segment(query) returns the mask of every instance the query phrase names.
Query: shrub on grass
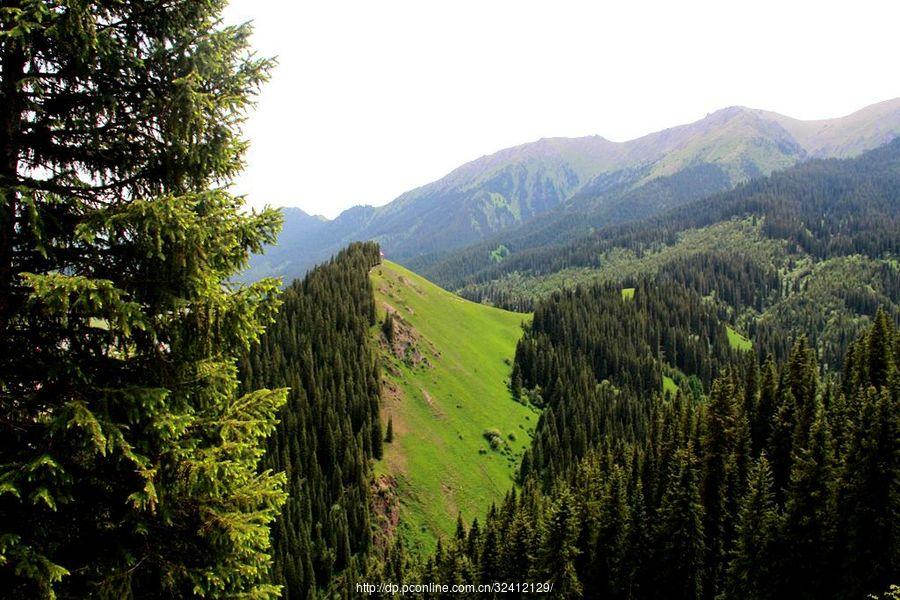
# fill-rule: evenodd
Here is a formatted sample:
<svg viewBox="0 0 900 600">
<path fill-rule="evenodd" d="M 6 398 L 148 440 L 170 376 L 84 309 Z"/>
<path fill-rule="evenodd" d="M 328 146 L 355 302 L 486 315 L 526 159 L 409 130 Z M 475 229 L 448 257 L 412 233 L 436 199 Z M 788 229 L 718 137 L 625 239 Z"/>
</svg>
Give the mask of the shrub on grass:
<svg viewBox="0 0 900 600">
<path fill-rule="evenodd" d="M 488 441 L 490 445 L 493 450 L 498 450 L 504 444 L 501 432 L 495 428 L 491 428 L 483 431 L 483 437 Z"/>
</svg>

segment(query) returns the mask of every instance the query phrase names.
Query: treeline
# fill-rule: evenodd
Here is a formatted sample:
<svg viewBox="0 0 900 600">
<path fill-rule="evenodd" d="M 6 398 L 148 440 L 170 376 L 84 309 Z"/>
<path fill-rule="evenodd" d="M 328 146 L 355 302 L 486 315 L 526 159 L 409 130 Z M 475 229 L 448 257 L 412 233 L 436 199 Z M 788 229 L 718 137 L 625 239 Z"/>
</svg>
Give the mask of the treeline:
<svg viewBox="0 0 900 600">
<path fill-rule="evenodd" d="M 807 336 L 827 369 L 839 369 L 848 347 L 869 324 L 877 309 L 882 306 L 892 318 L 900 318 L 900 267 L 888 260 L 874 260 L 858 255 L 834 258 L 815 263 L 784 256 L 786 275 L 774 265 L 783 259 L 749 256 L 737 249 L 696 253 L 687 248 L 685 255 L 669 257 L 659 267 L 649 260 L 635 270 L 659 282 L 679 283 L 710 301 L 721 319 L 736 324 L 749 335 L 759 356 L 764 357 L 770 353 L 780 360 L 786 358 L 790 349 L 790 340 L 801 335 Z M 531 285 L 523 276 L 515 275 L 459 291 L 463 297 L 513 310 L 532 311 L 541 298 L 548 295 L 549 284 Z M 620 282 L 624 286 L 634 285 L 634 276 L 604 270 L 608 282 Z"/>
<path fill-rule="evenodd" d="M 784 294 L 784 281 L 773 260 L 764 260 L 759 256 L 751 256 L 741 252 L 741 248 L 730 248 L 706 252 L 698 252 L 686 247 L 683 256 L 675 253 L 660 265 L 647 263 L 643 270 L 646 277 L 654 277 L 663 282 L 676 282 L 695 291 L 702 296 L 707 296 L 719 301 L 721 307 L 729 307 L 729 315 L 740 314 L 749 309 L 760 313 Z M 480 302 L 511 310 L 532 312 L 543 294 L 534 286 L 530 289 L 523 289 L 522 278 L 519 274 L 512 274 L 485 283 L 467 286 L 459 290 L 460 295 L 475 302 Z M 610 273 L 605 278 L 610 281 L 619 281 L 626 285 L 633 276 Z M 870 310 L 873 315 L 877 305 Z"/>
<path fill-rule="evenodd" d="M 546 484 L 528 477 L 520 492 L 512 490 L 500 507 L 492 507 L 483 523 L 458 524 L 456 537 L 444 543 L 415 572 L 422 580 L 448 583 L 546 581 L 553 584 L 551 597 L 686 599 L 864 598 L 900 580 L 900 452 L 900 336 L 895 325 L 880 311 L 871 328 L 848 351 L 843 375 L 823 378 L 809 346 L 801 338 L 784 363 L 750 361 L 746 370 L 726 369 L 714 382 L 706 403 L 681 394 L 650 398 L 646 436 L 633 438 L 606 436 L 600 446 Z M 409 567 L 399 546 L 383 567 L 384 577 L 397 579 Z M 530 594 L 514 592 L 503 597 L 525 597 Z"/>
<path fill-rule="evenodd" d="M 741 253 L 717 251 L 678 258 L 665 265 L 660 271 L 658 278 L 661 282 L 670 282 L 682 285 L 704 297 L 714 297 L 732 309 L 732 314 L 740 314 L 748 309 L 761 312 L 782 294 L 783 282 L 776 268 L 772 265 Z"/>
<path fill-rule="evenodd" d="M 241 362 L 241 381 L 247 390 L 263 386 L 291 388 L 274 434 L 269 439 L 263 467 L 287 474 L 288 501 L 273 528 L 273 581 L 283 586 L 283 599 L 314 598 L 317 591 L 339 583 L 338 575 L 349 567 L 351 574 L 371 545 L 370 460 L 382 457 L 382 433 L 379 417 L 380 376 L 375 354 L 368 344 L 368 330 L 375 322 L 375 303 L 368 270 L 380 262 L 379 249 L 376 243 L 356 243 L 290 286 L 282 294 L 283 303 L 275 321 Z"/>
<path fill-rule="evenodd" d="M 783 289 L 782 278 L 774 265 L 742 253 L 722 250 L 676 256 L 662 265 L 654 276 L 648 265 L 646 277 L 656 277 L 662 282 L 677 283 L 705 297 L 713 297 L 731 309 L 730 314 L 739 314 L 748 309 L 761 312 L 781 296 Z M 519 282 L 506 277 L 459 290 L 460 295 L 473 301 L 489 304 L 517 312 L 533 312 L 541 294 L 536 290 L 526 293 L 518 289 L 511 289 Z M 634 286 L 634 276 L 617 276 L 609 280 L 620 282 L 622 286 L 629 287 Z M 878 305 L 872 306 L 870 297 L 866 296 L 858 303 L 863 309 L 872 308 L 869 312 L 873 314 Z M 891 285 L 896 286 L 896 281 L 889 281 Z"/>
<path fill-rule="evenodd" d="M 497 307 L 514 312 L 533 312 L 537 301 L 532 294 L 523 294 L 509 289 L 508 282 L 504 280 L 495 280 L 485 284 L 461 289 L 457 293 L 462 297 L 472 301 Z"/>
</svg>

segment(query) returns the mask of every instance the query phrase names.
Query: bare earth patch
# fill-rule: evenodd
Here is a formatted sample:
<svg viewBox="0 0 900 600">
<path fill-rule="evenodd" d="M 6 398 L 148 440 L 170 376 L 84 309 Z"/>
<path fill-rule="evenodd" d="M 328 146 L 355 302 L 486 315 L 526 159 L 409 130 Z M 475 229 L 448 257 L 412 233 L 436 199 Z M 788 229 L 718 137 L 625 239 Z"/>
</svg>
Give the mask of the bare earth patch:
<svg viewBox="0 0 900 600">
<path fill-rule="evenodd" d="M 396 308 L 386 302 L 382 302 L 385 311 L 393 316 L 391 340 L 389 346 L 392 355 L 412 367 L 423 365 L 431 368 L 431 364 L 427 357 L 420 351 L 420 337 L 416 329 L 402 318 Z M 388 345 L 388 339 L 382 333 L 380 340 L 382 344 Z M 434 348 L 429 344 L 433 356 Z"/>
<path fill-rule="evenodd" d="M 397 479 L 390 475 L 380 475 L 373 480 L 372 487 L 372 494 L 373 510 L 377 527 L 374 537 L 374 541 L 377 547 L 383 550 L 387 548 L 389 543 L 393 538 L 400 519 L 400 505 L 397 490 Z"/>
<path fill-rule="evenodd" d="M 394 438 L 392 443 L 385 443 L 384 455 L 383 459 L 392 473 L 402 474 L 407 472 L 407 460 L 399 441 L 408 433 L 409 429 L 400 407 L 400 403 L 408 401 L 404 392 L 391 378 L 383 377 L 381 391 L 382 407 L 381 414 L 383 431 L 386 431 L 388 420 L 391 419 Z"/>
<path fill-rule="evenodd" d="M 399 283 L 411 289 L 420 296 L 424 295 L 421 289 L 414 283 L 403 275 L 399 275 L 397 279 Z"/>
<path fill-rule="evenodd" d="M 428 391 L 421 387 L 422 394 L 425 401 L 428 405 L 435 417 L 439 419 L 443 419 L 445 415 L 435 402 L 428 392 Z"/>
<path fill-rule="evenodd" d="M 456 501 L 455 492 L 452 486 L 445 482 L 441 482 L 441 493 L 448 514 L 450 515 L 457 514 L 460 510 Z"/>
</svg>

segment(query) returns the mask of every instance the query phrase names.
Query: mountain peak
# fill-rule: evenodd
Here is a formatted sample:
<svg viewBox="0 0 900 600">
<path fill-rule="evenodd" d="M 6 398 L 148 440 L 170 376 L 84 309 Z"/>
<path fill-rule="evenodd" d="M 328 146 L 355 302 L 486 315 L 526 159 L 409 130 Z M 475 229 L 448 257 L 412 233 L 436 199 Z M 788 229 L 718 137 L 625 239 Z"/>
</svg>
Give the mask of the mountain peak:
<svg viewBox="0 0 900 600">
<path fill-rule="evenodd" d="M 754 114 L 758 111 L 741 105 L 733 105 L 714 111 L 706 116 L 711 117 L 720 116 L 725 117 L 731 117 L 743 114 Z"/>
<path fill-rule="evenodd" d="M 827 157 L 846 158 L 887 143 L 900 135 L 900 98 L 895 98 L 867 106 L 848 115 L 840 117 L 814 120 L 802 120 L 767 111 L 758 111 L 765 117 L 777 123 L 790 133 L 798 143 L 802 145 L 811 157 Z"/>
</svg>

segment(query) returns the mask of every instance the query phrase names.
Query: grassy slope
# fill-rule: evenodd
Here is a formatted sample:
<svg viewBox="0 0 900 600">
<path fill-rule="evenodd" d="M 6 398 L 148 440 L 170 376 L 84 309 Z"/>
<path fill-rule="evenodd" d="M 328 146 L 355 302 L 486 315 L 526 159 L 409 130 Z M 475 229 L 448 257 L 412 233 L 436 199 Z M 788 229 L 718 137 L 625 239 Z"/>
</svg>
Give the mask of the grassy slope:
<svg viewBox="0 0 900 600">
<path fill-rule="evenodd" d="M 416 347 L 426 360 L 417 365 L 394 356 L 381 341 L 386 382 L 382 413 L 384 421 L 393 420 L 394 442 L 385 446 L 385 457 L 376 467 L 376 473 L 395 476 L 400 500 L 400 532 L 410 547 L 431 550 L 439 534 L 452 534 L 459 510 L 467 522 L 477 515 L 480 519 L 492 501 L 499 500 L 509 488 L 521 454 L 530 441 L 530 432 L 536 423 L 539 414 L 513 400 L 507 388 L 516 343 L 521 335 L 521 323 L 529 317 L 463 300 L 398 265 L 386 261 L 372 271 L 380 323 L 389 305 L 414 332 Z M 482 433 L 489 429 L 499 429 L 507 445 L 499 450 L 492 450 Z M 380 336 L 380 328 L 374 328 L 373 335 Z"/>
<path fill-rule="evenodd" d="M 663 392 L 668 392 L 672 394 L 677 394 L 678 386 L 673 378 L 668 375 L 663 375 Z"/>
<path fill-rule="evenodd" d="M 729 326 L 727 326 L 727 333 L 729 344 L 731 347 L 738 350 L 747 351 L 752 349 L 752 342 L 747 338 Z"/>
</svg>

